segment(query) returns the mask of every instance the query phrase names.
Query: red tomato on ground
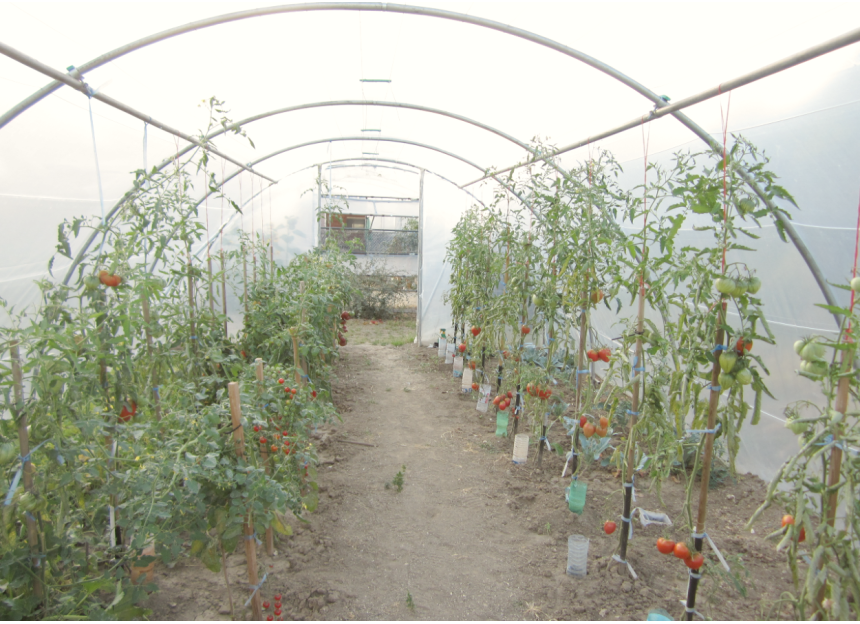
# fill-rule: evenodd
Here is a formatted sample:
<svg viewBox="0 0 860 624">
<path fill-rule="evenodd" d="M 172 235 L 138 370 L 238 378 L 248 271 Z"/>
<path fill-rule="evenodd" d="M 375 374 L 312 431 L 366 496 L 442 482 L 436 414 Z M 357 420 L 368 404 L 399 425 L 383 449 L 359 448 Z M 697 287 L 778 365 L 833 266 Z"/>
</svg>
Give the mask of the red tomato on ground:
<svg viewBox="0 0 860 624">
<path fill-rule="evenodd" d="M 615 532 L 615 531 L 617 527 L 616 523 L 613 521 L 607 521 L 604 525 L 604 530 L 607 535 L 610 535 Z"/>
</svg>

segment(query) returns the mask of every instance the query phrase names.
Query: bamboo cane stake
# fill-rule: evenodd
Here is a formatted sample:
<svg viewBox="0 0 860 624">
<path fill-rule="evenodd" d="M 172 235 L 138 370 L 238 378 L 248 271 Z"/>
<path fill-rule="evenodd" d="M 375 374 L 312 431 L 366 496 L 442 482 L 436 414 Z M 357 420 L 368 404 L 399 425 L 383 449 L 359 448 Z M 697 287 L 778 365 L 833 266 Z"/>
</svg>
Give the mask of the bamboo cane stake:
<svg viewBox="0 0 860 624">
<path fill-rule="evenodd" d="M 301 319 L 300 332 L 305 325 L 307 314 L 305 304 L 306 283 L 302 280 L 299 284 L 300 288 L 300 293 L 302 301 L 301 312 Z M 308 364 L 305 358 L 301 358 L 301 366 L 306 379 L 308 376 Z"/>
<path fill-rule="evenodd" d="M 243 427 L 241 421 L 241 403 L 239 386 L 238 382 L 229 382 L 228 387 L 228 392 L 233 428 L 233 437 L 236 453 L 240 459 L 244 459 L 245 441 Z M 256 542 L 254 534 L 253 520 L 249 512 L 245 518 L 243 527 L 249 584 L 255 587 L 259 584 L 258 576 L 256 552 Z M 251 599 L 252 614 L 255 621 L 262 621 L 262 608 L 260 592 L 255 589 Z"/>
<path fill-rule="evenodd" d="M 245 311 L 245 315 L 248 316 L 249 312 L 248 301 L 248 286 L 247 257 L 244 245 L 244 242 L 242 246 L 243 270 L 243 302 Z"/>
<path fill-rule="evenodd" d="M 14 405 L 13 414 L 18 423 L 18 431 L 20 451 L 20 456 L 27 459 L 22 465 L 23 484 L 25 490 L 33 496 L 37 495 L 34 482 L 35 469 L 28 457 L 30 452 L 29 441 L 27 415 L 23 409 L 23 377 L 20 360 L 19 340 L 12 340 L 10 348 L 10 352 L 13 380 Z M 41 603 L 43 597 L 43 586 L 39 575 L 40 561 L 38 542 L 38 532 L 35 518 L 31 513 L 26 514 L 27 539 L 31 554 L 31 563 L 33 570 L 33 593 Z"/>
<path fill-rule="evenodd" d="M 258 384 L 258 395 L 262 395 L 263 391 L 264 372 L 263 367 L 263 362 L 262 358 L 256 358 L 255 363 L 255 371 Z M 273 534 L 273 530 L 270 525 L 266 530 L 265 539 L 267 554 L 270 557 L 274 555 Z M 270 476 L 271 472 L 268 449 L 266 444 L 261 444 L 261 455 L 263 463 L 265 467 L 265 473 Z"/>
<path fill-rule="evenodd" d="M 145 326 L 145 330 L 147 349 L 148 354 L 151 360 L 153 353 L 153 339 L 150 326 L 151 320 L 151 313 L 147 294 L 144 292 L 141 299 L 141 303 Z M 157 421 L 161 421 L 161 412 L 158 376 L 158 371 L 155 363 L 153 363 L 152 380 L 152 390 L 154 397 L 154 406 L 155 416 Z"/>
</svg>

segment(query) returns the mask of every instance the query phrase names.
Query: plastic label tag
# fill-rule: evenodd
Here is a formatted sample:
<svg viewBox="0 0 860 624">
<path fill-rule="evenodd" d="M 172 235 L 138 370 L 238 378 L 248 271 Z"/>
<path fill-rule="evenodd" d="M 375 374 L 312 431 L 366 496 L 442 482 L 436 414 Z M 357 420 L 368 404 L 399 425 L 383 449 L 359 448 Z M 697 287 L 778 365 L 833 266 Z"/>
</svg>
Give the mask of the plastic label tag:
<svg viewBox="0 0 860 624">
<path fill-rule="evenodd" d="M 472 391 L 472 386 L 473 372 L 470 368 L 466 368 L 463 372 L 462 376 L 462 380 L 461 389 L 463 393 L 468 393 Z"/>
<path fill-rule="evenodd" d="M 462 377 L 463 373 L 464 363 L 464 359 L 461 355 L 453 358 L 453 377 L 456 378 Z"/>
<path fill-rule="evenodd" d="M 445 357 L 447 352 L 447 339 L 442 337 L 439 341 L 438 352 L 438 357 Z"/>
<path fill-rule="evenodd" d="M 477 411 L 485 413 L 488 411 L 488 406 L 490 402 L 490 396 L 492 389 L 491 385 L 487 384 L 480 385 L 479 393 L 480 392 L 476 407 Z"/>
<path fill-rule="evenodd" d="M 454 362 L 455 345 L 450 343 L 446 345 L 445 358 L 445 364 L 450 364 Z"/>
</svg>

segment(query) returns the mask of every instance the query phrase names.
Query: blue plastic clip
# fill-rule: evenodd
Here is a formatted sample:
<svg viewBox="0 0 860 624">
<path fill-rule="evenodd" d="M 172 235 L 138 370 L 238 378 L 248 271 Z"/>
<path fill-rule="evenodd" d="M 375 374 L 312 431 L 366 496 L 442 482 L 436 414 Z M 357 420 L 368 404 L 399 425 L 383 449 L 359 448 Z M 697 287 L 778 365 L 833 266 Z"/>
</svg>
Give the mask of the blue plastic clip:
<svg viewBox="0 0 860 624">
<path fill-rule="evenodd" d="M 709 386 L 710 390 L 716 392 L 720 392 L 721 390 L 721 385 L 716 385 L 718 386 Z"/>
<path fill-rule="evenodd" d="M 639 416 L 639 412 L 638 411 L 634 412 L 634 411 L 628 409 L 626 412 L 629 415 Z"/>
<path fill-rule="evenodd" d="M 727 347 L 724 345 L 718 345 L 711 351 L 714 352 L 715 352 L 723 350 L 727 350 Z"/>
<path fill-rule="evenodd" d="M 686 432 L 691 433 L 712 434 L 716 434 L 721 427 L 721 423 L 717 423 L 714 429 L 689 430 Z"/>
<path fill-rule="evenodd" d="M 249 585 L 249 589 L 253 590 L 250 596 L 246 602 L 245 607 L 247 608 L 257 592 L 261 589 L 262 585 L 266 582 L 267 578 L 267 572 L 260 582 L 256 585 Z"/>
<path fill-rule="evenodd" d="M 30 462 L 30 455 L 48 442 L 47 439 L 29 451 L 26 456 L 19 456 L 18 459 L 21 463 L 21 465 L 16 472 L 6 496 L 4 506 L 10 505 L 15 491 L 16 490 L 22 476 L 25 463 Z"/>
</svg>

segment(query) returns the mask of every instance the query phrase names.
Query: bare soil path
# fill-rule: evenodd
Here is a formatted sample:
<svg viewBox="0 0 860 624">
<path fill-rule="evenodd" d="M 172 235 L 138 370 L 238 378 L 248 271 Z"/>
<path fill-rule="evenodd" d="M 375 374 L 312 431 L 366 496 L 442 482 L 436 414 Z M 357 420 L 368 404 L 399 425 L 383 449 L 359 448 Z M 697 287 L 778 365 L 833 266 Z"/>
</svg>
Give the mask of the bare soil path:
<svg viewBox="0 0 860 624">
<path fill-rule="evenodd" d="M 688 537 L 681 515 L 682 485 L 665 483 L 662 506 L 643 476 L 637 482 L 638 506 L 655 511 L 667 511 L 676 523 L 671 529 L 636 526 L 629 557 L 640 578 L 635 581 L 610 559 L 618 539 L 603 535 L 602 524 L 620 511 L 621 484 L 612 472 L 595 467 L 584 473 L 589 484 L 587 509 L 580 517 L 569 512 L 564 499 L 563 460 L 553 452 L 545 454 L 543 470 L 510 462 L 511 439 L 495 437 L 493 416 L 479 417 L 473 397 L 461 395 L 458 382 L 433 350 L 409 345 L 400 347 L 357 344 L 342 349 L 333 396 L 344 421 L 318 431 L 320 504 L 306 526 L 294 522 L 295 535 L 280 539 L 274 559 L 259 550 L 259 561 L 269 577 L 262 593 L 265 600 L 282 593 L 284 619 L 439 620 L 548 619 L 645 619 L 650 609 L 663 608 L 679 620 L 688 572 L 680 560 L 658 554 L 653 543 L 660 536 Z M 735 579 L 721 571 L 713 556 L 708 556 L 707 573 L 700 586 L 698 609 L 714 619 L 763 619 L 781 592 L 790 589 L 784 559 L 759 535 L 741 529 L 763 496 L 763 482 L 749 475 L 711 492 L 713 524 L 708 528 L 733 565 Z M 229 620 L 223 576 L 210 573 L 194 559 L 186 559 L 171 570 L 159 569 L 157 578 L 161 591 L 150 600 L 154 618 Z M 566 576 L 567 535 L 580 533 L 591 539 L 587 578 Z M 238 551 L 228 558 L 228 571 L 239 608 L 247 597 L 244 555 Z M 770 509 L 758 533 L 778 524 L 780 511 Z M 402 492 L 392 483 L 400 470 L 404 475 Z"/>
</svg>

